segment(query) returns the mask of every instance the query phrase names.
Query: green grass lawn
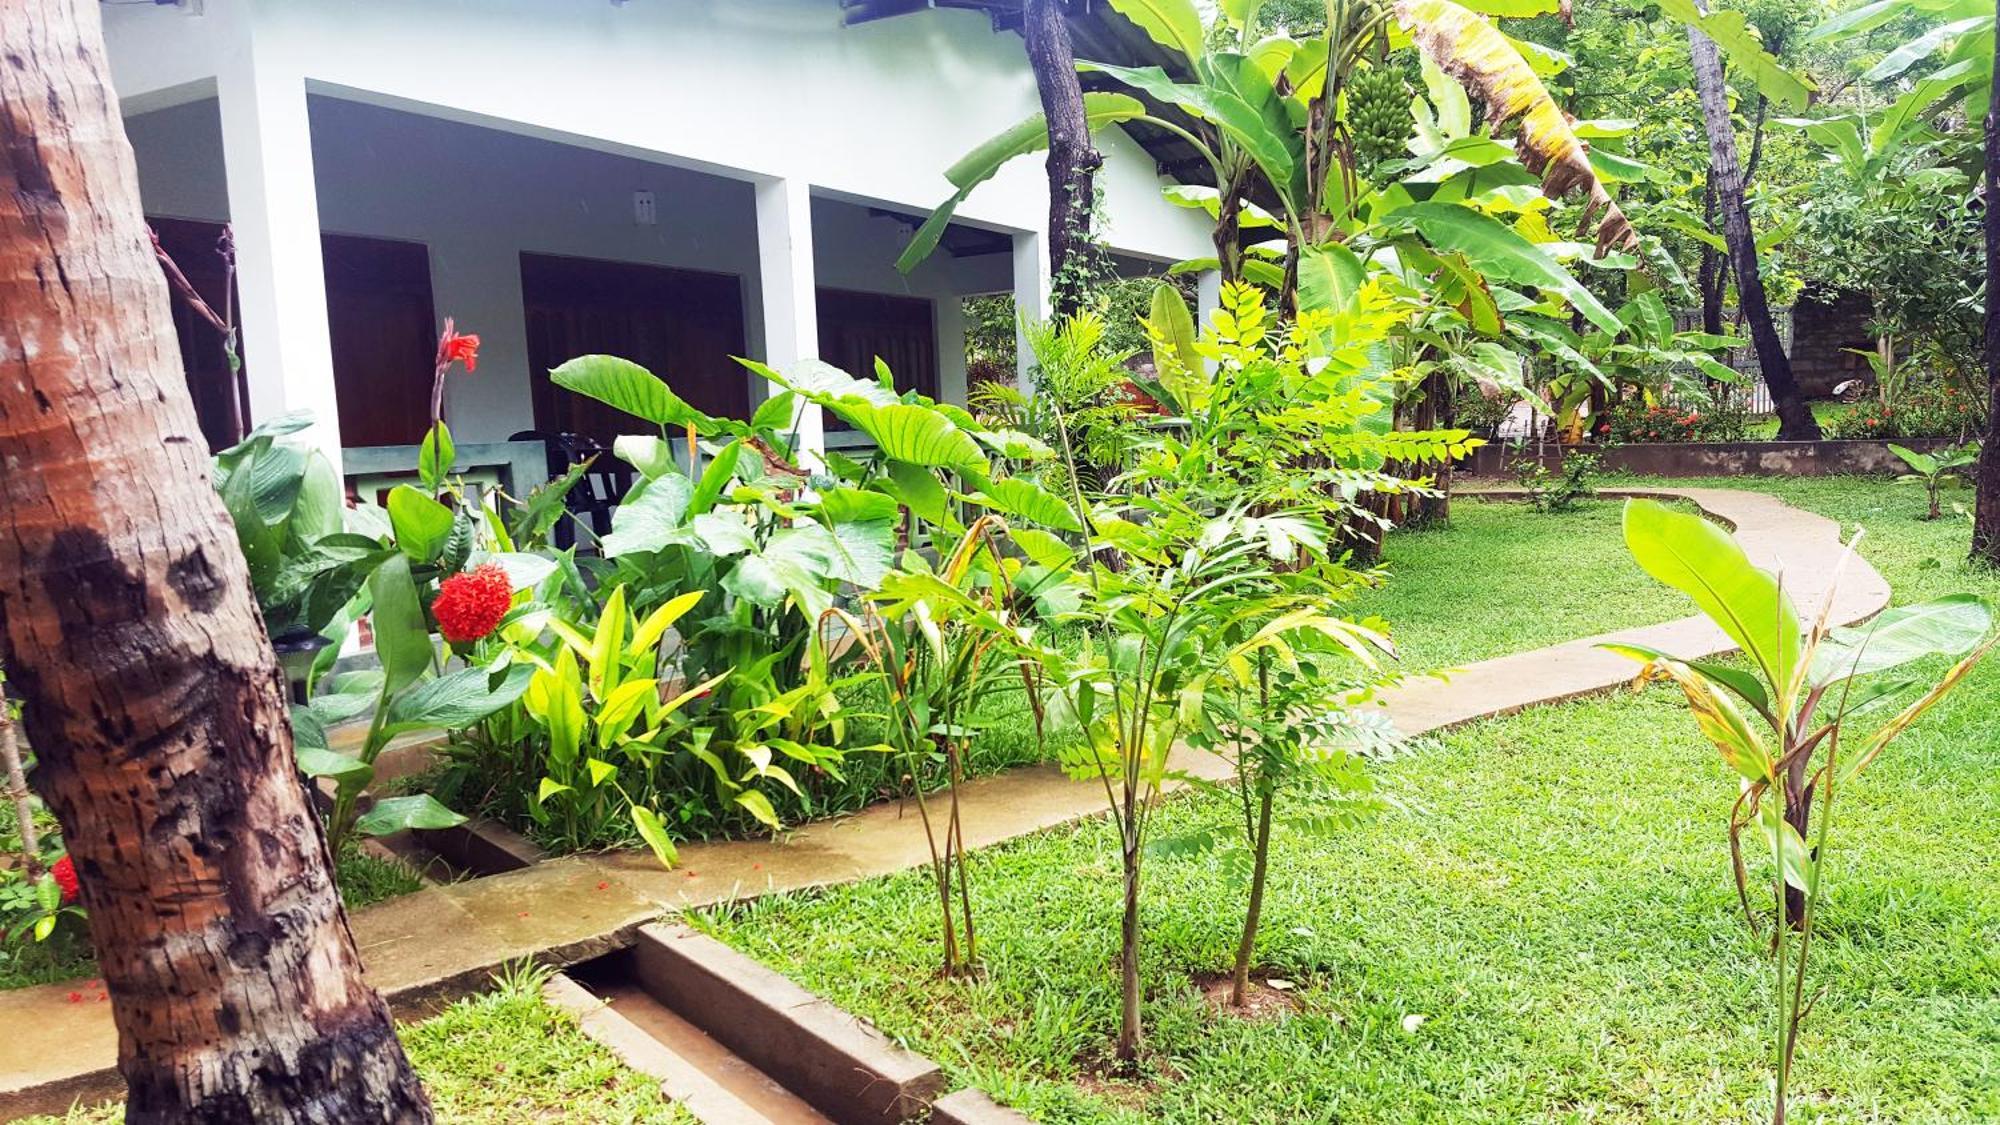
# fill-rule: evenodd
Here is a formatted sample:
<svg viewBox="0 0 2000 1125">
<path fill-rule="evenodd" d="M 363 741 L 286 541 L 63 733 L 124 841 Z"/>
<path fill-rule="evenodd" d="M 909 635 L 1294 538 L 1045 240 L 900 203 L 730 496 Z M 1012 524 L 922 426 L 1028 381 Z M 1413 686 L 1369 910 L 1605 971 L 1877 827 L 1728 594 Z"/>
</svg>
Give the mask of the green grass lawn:
<svg viewBox="0 0 2000 1125">
<path fill-rule="evenodd" d="M 1379 771 L 1409 810 L 1332 837 L 1280 832 L 1259 957 L 1269 973 L 1296 983 L 1297 1013 L 1259 1024 L 1209 1014 L 1191 981 L 1230 962 L 1243 888 L 1206 861 L 1154 861 L 1147 870 L 1145 975 L 1150 1051 L 1139 1079 L 1107 1081 L 1093 1070 L 1114 1030 L 1119 866 L 1108 826 L 1098 820 L 983 853 L 974 864 L 984 976 L 968 983 L 936 979 L 932 892 L 920 873 L 702 915 L 700 924 L 945 1064 L 955 1082 L 980 1085 L 1047 1122 L 1291 1122 L 1746 1121 L 1768 1114 L 1768 972 L 1737 914 L 1723 827 L 1737 785 L 1668 688 L 1531 710 L 1450 733 Z M 1808 1022 L 1795 1084 L 1795 1122 L 2000 1122 L 2000 729 L 2000 665 L 1986 667 L 1873 767 L 1842 803 L 1815 972 L 1829 990 Z M 1424 624 L 1405 643 L 1431 660 L 1466 660 L 1490 633 L 1536 642 L 1679 613 L 1630 577 L 1607 509 L 1566 525 L 1564 585 L 1597 590 L 1595 610 L 1560 614 L 1568 628 L 1547 632 L 1519 607 L 1551 600 L 1503 568 L 1478 581 L 1477 545 L 1542 535 L 1550 516 L 1464 505 L 1456 530 L 1403 537 L 1390 548 L 1403 573 L 1371 609 Z M 1964 567 L 1964 522 L 1920 523 L 1921 496 L 1881 482 L 1791 480 L 1720 482 L 1760 487 L 1869 531 L 1863 549 L 1906 601 L 1969 588 L 2000 600 L 2000 578 Z M 1190 799 L 1171 802 L 1155 831 L 1225 823 L 1229 809 Z M 1424 575 L 1466 576 L 1448 593 L 1421 587 Z"/>
<path fill-rule="evenodd" d="M 1404 664 L 1412 673 L 1448 668 L 1587 635 L 1670 620 L 1693 612 L 1684 598 L 1653 582 L 1628 561 L 1620 536 L 1620 508 L 1614 503 L 1594 503 L 1566 513 L 1537 514 L 1520 501 L 1482 501 L 1460 497 L 1453 500 L 1451 521 L 1446 528 L 1391 534 L 1383 555 L 1391 579 L 1385 587 L 1365 592 L 1345 609 L 1359 616 L 1385 616 Z"/>
<path fill-rule="evenodd" d="M 623 1067 L 608 1050 L 586 1037 L 571 1017 L 545 1002 L 539 994 L 540 977 L 528 972 L 500 982 L 494 992 L 455 1003 L 432 1019 L 404 1025 L 400 1038 L 428 1092 L 439 1122 L 461 1125 L 515 1125 L 523 1121 L 686 1124 L 697 1119 L 662 1095 L 658 1082 Z M 110 1125 L 123 1120 L 122 1105 L 112 1104 L 76 1110 L 64 1117 L 27 1118 L 24 1125 Z"/>
</svg>

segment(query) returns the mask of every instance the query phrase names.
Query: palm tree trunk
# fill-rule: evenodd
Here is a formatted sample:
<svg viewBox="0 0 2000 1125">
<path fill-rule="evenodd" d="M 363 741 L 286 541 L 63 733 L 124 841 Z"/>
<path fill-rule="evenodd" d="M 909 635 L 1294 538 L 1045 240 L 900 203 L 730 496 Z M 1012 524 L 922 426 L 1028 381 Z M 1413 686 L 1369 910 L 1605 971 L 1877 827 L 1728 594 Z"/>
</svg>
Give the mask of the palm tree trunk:
<svg viewBox="0 0 2000 1125">
<path fill-rule="evenodd" d="M 1089 280 L 1080 268 L 1091 249 L 1091 215 L 1095 201 L 1094 174 L 1104 161 L 1092 144 L 1068 27 L 1057 0 L 1026 0 L 1023 29 L 1027 51 L 1049 129 L 1047 168 L 1050 190 L 1049 252 L 1052 282 L 1052 313 L 1058 317 L 1074 313 L 1083 304 Z"/>
<path fill-rule="evenodd" d="M 165 287 L 142 220 L 137 180 L 106 63 L 97 4 L 82 0 L 0 0 L 9 49 L 0 80 L 0 354 L 10 357 L 0 394 L 0 652 L 38 757 L 36 781 L 65 832 L 120 1039 L 119 1064 L 128 1084 L 128 1121 L 427 1122 L 431 1112 L 397 1039 L 385 1004 L 366 983 L 335 887 L 325 837 L 295 772 L 285 692 L 226 513 L 208 482 L 205 449 L 184 384 Z"/>
<path fill-rule="evenodd" d="M 1738 161 L 1734 128 L 1729 110 L 1718 48 L 1703 32 L 1691 26 L 1688 31 L 1694 76 L 1710 146 L 1711 174 L 1723 220 L 1729 261 L 1737 282 L 1740 311 L 1749 328 L 1765 383 L 1769 387 L 1780 418 L 1779 440 L 1818 440 L 1822 434 L 1797 385 L 1767 303 L 1745 200 L 1743 177 Z"/>
<path fill-rule="evenodd" d="M 1996 65 L 1985 122 L 1984 209 L 1983 219 L 1987 299 L 1984 316 L 1984 355 L 1989 397 L 1987 433 L 1976 468 L 1976 506 L 1972 550 L 1973 558 L 2000 567 L 2000 300 L 1993 296 L 2000 293 L 2000 67 Z M 1996 21 L 1996 53 L 2000 53 L 2000 21 Z"/>
</svg>

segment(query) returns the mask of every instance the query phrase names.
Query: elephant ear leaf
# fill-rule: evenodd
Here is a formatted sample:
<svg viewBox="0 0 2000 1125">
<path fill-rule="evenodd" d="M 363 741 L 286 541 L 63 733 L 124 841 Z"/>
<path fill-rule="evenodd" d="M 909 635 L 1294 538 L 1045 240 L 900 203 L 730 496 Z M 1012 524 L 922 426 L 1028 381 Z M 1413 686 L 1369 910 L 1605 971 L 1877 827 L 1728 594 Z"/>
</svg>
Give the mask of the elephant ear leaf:
<svg viewBox="0 0 2000 1125">
<path fill-rule="evenodd" d="M 1639 244 L 1635 230 L 1597 176 L 1584 143 L 1575 134 L 1568 119 L 1515 46 L 1486 19 L 1450 0 L 1397 0 L 1394 13 L 1428 58 L 1486 104 L 1486 122 L 1495 128 L 1518 118 L 1517 152 L 1524 166 L 1542 177 L 1542 192 L 1554 200 L 1578 189 L 1586 195 L 1583 224 L 1598 223 L 1596 241 L 1599 258 L 1613 248 L 1632 250 Z"/>
</svg>

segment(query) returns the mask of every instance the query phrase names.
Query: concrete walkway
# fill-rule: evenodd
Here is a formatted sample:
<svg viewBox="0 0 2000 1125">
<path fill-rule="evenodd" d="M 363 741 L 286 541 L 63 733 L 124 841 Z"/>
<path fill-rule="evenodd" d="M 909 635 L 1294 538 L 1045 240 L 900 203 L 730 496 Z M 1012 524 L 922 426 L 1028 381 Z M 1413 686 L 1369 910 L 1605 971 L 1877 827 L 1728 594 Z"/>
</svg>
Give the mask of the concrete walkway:
<svg viewBox="0 0 2000 1125">
<path fill-rule="evenodd" d="M 859 880 L 922 866 L 929 854 L 914 808 L 891 803 L 839 819 L 806 824 L 782 839 L 688 844 L 681 849 L 682 866 L 665 871 L 645 852 L 565 857 L 524 870 L 424 890 L 355 912 L 351 922 L 372 982 L 405 1014 L 419 1014 L 442 1000 L 480 987 L 499 965 L 534 955 L 566 965 L 628 944 L 633 929 L 674 910 Z M 1583 639 L 1470 665 L 1445 680 L 1414 677 L 1384 700 L 1400 730 L 1417 734 L 1618 687 L 1635 675 L 1632 662 L 1594 648 L 1602 640 L 1634 641 L 1690 658 L 1730 652 L 1729 639 L 1704 618 L 1695 617 Z M 117 1037 L 99 987 L 76 983 L 0 992 L 0 1026 L 35 1031 L 0 1038 L 0 1116 L 61 1109 L 74 1098 L 115 1096 L 122 1088 L 115 1070 Z M 1837 523 L 1759 493 L 1704 488 L 1661 488 L 1612 493 L 1687 499 L 1734 528 L 1755 563 L 1779 570 L 1804 619 L 1818 616 L 1843 552 Z M 962 791 L 962 818 L 969 845 L 983 847 L 1105 811 L 1103 790 L 1043 765 L 972 781 Z M 1832 617 L 1839 625 L 1863 621 L 1888 606 L 1889 585 L 1858 556 L 1841 575 Z M 1226 776 L 1221 760 L 1189 751 L 1175 765 L 1204 777 Z"/>
</svg>

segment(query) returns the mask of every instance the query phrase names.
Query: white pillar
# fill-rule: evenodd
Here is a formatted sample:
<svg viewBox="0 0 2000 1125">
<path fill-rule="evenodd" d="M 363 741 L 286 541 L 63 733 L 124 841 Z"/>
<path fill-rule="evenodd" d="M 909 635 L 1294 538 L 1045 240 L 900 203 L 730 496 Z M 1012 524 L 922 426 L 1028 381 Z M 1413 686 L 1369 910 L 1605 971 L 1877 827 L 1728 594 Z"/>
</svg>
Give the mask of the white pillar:
<svg viewBox="0 0 2000 1125">
<path fill-rule="evenodd" d="M 759 182 L 754 186 L 765 350 L 764 362 L 783 373 L 804 360 L 818 358 L 816 287 L 809 183 L 802 179 L 791 178 Z M 818 405 L 800 401 L 793 416 L 802 454 L 809 456 L 825 452 L 823 413 Z"/>
<path fill-rule="evenodd" d="M 1050 315 L 1052 304 L 1052 276 L 1045 238 L 1037 232 L 1024 232 L 1013 235 L 1013 273 L 1017 318 L 1044 319 Z M 1022 389 L 1032 393 L 1032 370 L 1034 362 L 1028 339 L 1017 320 L 1017 368 Z"/>
<path fill-rule="evenodd" d="M 239 321 L 253 424 L 295 410 L 310 410 L 315 425 L 303 435 L 328 455 L 339 471 L 341 451 L 306 91 L 303 77 L 246 49 L 225 61 L 217 76 L 218 108 L 240 298 Z"/>
<path fill-rule="evenodd" d="M 1213 312 L 1220 308 L 1221 276 L 1219 270 L 1208 270 L 1200 273 L 1197 280 L 1196 318 L 1198 330 L 1207 325 Z"/>
</svg>

